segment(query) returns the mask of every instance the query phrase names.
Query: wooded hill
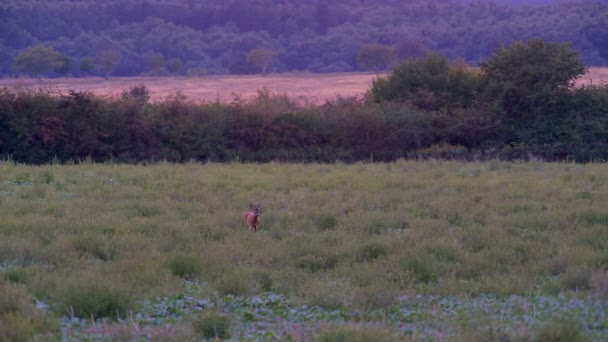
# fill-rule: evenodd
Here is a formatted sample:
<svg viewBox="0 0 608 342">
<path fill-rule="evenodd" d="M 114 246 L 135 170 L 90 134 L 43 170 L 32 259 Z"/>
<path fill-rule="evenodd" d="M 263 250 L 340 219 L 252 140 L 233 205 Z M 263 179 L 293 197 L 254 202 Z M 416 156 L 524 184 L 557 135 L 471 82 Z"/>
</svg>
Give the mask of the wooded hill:
<svg viewBox="0 0 608 342">
<path fill-rule="evenodd" d="M 513 1 L 397 0 L 339 0 L 333 1 L 251 0 L 146 0 L 95 1 L 89 0 L 5 0 L 0 3 L 0 75 L 12 75 L 29 72 L 14 67 L 15 59 L 27 48 L 38 45 L 50 46 L 65 56 L 60 67 L 51 68 L 42 74 L 46 76 L 72 75 L 102 75 L 129 76 L 145 74 L 239 74 L 301 70 L 316 72 L 341 72 L 387 68 L 389 63 L 361 60 L 361 51 L 372 44 L 387 48 L 391 55 L 389 62 L 433 51 L 453 59 L 462 58 L 473 65 L 487 58 L 500 47 L 513 41 L 537 38 L 553 42 L 571 42 L 587 65 L 608 65 L 608 2 L 592 0 L 550 2 L 546 3 Z"/>
</svg>

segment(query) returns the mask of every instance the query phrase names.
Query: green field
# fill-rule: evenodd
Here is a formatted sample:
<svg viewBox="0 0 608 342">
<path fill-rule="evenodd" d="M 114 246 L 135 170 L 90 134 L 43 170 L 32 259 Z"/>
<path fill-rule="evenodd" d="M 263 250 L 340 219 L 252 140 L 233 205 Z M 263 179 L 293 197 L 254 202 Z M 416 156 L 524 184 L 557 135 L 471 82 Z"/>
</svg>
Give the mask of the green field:
<svg viewBox="0 0 608 342">
<path fill-rule="evenodd" d="M 337 340 L 341 337 L 380 340 L 511 340 L 608 339 L 608 164 L 509 163 L 494 161 L 482 163 L 400 161 L 386 164 L 159 164 L 148 166 L 101 164 L 26 166 L 0 162 L 0 340 L 28 340 L 37 335 L 39 340 L 188 340 L 217 336 L 239 340 Z M 248 232 L 242 217 L 250 202 L 262 202 L 262 215 L 258 234 Z"/>
</svg>

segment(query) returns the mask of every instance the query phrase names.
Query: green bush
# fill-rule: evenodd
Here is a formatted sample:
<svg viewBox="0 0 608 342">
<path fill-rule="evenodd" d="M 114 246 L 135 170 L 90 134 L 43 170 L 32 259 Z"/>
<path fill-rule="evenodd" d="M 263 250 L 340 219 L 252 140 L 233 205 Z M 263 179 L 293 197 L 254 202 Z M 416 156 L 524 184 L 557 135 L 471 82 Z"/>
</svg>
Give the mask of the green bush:
<svg viewBox="0 0 608 342">
<path fill-rule="evenodd" d="M 50 317 L 46 317 L 36 310 L 31 303 L 31 298 L 24 289 L 2 281 L 0 279 L 0 341 L 31 341 L 37 335 L 55 332 L 58 330 L 57 322 L 53 321 Z"/>
<path fill-rule="evenodd" d="M 588 337 L 582 332 L 582 327 L 580 323 L 573 320 L 559 319 L 545 324 L 540 328 L 532 340 L 538 342 L 585 342 L 592 340 Z"/>
<path fill-rule="evenodd" d="M 561 280 L 561 284 L 562 288 L 570 290 L 588 290 L 591 286 L 591 278 L 592 274 L 591 270 L 584 268 L 573 268 L 568 269 L 562 276 Z"/>
<path fill-rule="evenodd" d="M 268 283 L 263 284 L 264 278 L 257 278 L 262 282 L 256 282 L 256 276 L 250 272 L 240 269 L 230 269 L 220 274 L 213 282 L 214 287 L 221 295 L 245 295 L 257 290 L 256 285 L 262 286 L 267 285 L 265 286 L 272 285 Z"/>
<path fill-rule="evenodd" d="M 3 277 L 8 281 L 14 283 L 25 283 L 27 279 L 27 272 L 22 268 L 13 268 L 3 272 Z"/>
<path fill-rule="evenodd" d="M 334 255 L 330 255 L 320 254 L 322 255 L 314 254 L 305 254 L 296 258 L 295 262 L 297 267 L 301 269 L 307 270 L 312 272 L 316 272 L 324 270 L 329 270 L 333 268 L 338 262 L 338 257 Z"/>
<path fill-rule="evenodd" d="M 173 275 L 184 278 L 190 278 L 196 276 L 200 273 L 201 268 L 201 264 L 199 259 L 194 256 L 181 255 L 177 255 L 170 258 L 167 262 L 167 266 Z"/>
<path fill-rule="evenodd" d="M 228 316 L 214 312 L 206 312 L 200 317 L 195 319 L 192 324 L 195 331 L 201 338 L 210 339 L 229 339 L 230 335 L 229 328 L 230 330 L 231 320 Z"/>
<path fill-rule="evenodd" d="M 500 62 L 496 67 L 488 60 L 488 75 L 448 61 L 445 57 L 433 55 L 421 59 L 409 60 L 396 67 L 391 76 L 375 80 L 368 100 L 346 98 L 321 106 L 300 106 L 284 95 L 273 95 L 262 90 L 255 99 L 227 104 L 215 103 L 195 104 L 178 95 L 156 104 L 148 102 L 145 87 L 136 86 L 119 98 L 106 99 L 83 91 L 57 95 L 51 92 L 16 92 L 6 89 L 0 93 L 0 139 L 2 143 L 0 158 L 33 164 L 88 160 L 96 162 L 111 161 L 132 163 L 165 160 L 173 162 L 200 161 L 230 161 L 255 162 L 284 161 L 326 162 L 343 161 L 391 161 L 401 158 L 452 158 L 457 159 L 486 158 L 525 159 L 533 156 L 550 160 L 600 161 L 608 159 L 608 86 L 587 86 L 571 90 L 562 78 L 552 78 L 539 71 L 544 87 L 521 75 L 519 87 L 500 77 L 499 69 L 509 67 Z M 338 222 L 335 215 L 321 213 L 312 221 L 322 230 L 334 229 Z M 144 217 L 156 217 L 162 213 L 156 206 L 135 207 L 133 211 Z M 55 174 L 41 171 L 37 180 L 44 184 L 54 183 Z M 32 184 L 30 174 L 20 174 L 14 180 L 15 184 Z M 572 63 L 569 53 L 562 56 L 550 56 L 553 62 L 562 58 Z M 530 69 L 529 55 L 516 55 Z M 557 63 L 551 66 L 561 70 Z"/>
<path fill-rule="evenodd" d="M 337 218 L 333 214 L 327 213 L 321 213 L 316 215 L 313 218 L 314 223 L 318 230 L 322 231 L 327 230 L 334 230 L 338 222 Z"/>
<path fill-rule="evenodd" d="M 402 266 L 405 271 L 409 272 L 414 275 L 417 281 L 427 284 L 437 281 L 437 275 L 434 269 L 435 265 L 431 257 L 425 254 L 426 255 L 418 255 L 405 258 L 402 262 Z"/>
<path fill-rule="evenodd" d="M 388 78 L 380 78 L 374 81 L 371 90 L 372 97 L 376 102 L 389 101 L 408 102 L 421 109 L 428 110 L 436 110 L 447 107 L 457 107 L 466 108 L 472 106 L 477 90 L 480 86 L 480 78 L 477 72 L 468 70 L 465 65 L 451 64 L 447 58 L 436 54 L 432 54 L 423 58 L 407 60 L 396 66 Z"/>
<path fill-rule="evenodd" d="M 388 248 L 384 244 L 377 242 L 370 242 L 360 247 L 357 252 L 356 256 L 356 260 L 360 262 L 367 262 L 372 261 L 378 258 L 386 256 L 388 253 Z"/>
<path fill-rule="evenodd" d="M 0 281 L 0 288 L 2 295 L 0 298 L 0 317 L 5 316 L 3 315 L 14 313 L 18 313 L 25 310 L 25 308 L 27 305 L 26 294 L 24 290 L 11 284 Z"/>
<path fill-rule="evenodd" d="M 112 260 L 115 256 L 117 252 L 116 248 L 108 241 L 104 238 L 99 237 L 90 235 L 81 235 L 73 238 L 72 243 L 72 248 L 80 254 L 89 256 L 97 258 L 103 261 L 107 261 Z"/>
<path fill-rule="evenodd" d="M 131 308 L 131 299 L 124 291 L 107 287 L 102 284 L 97 284 L 90 282 L 84 282 L 69 286 L 59 295 L 58 301 L 60 305 L 61 314 L 71 313 L 78 317 L 87 319 L 92 317 L 96 318 L 124 318 Z"/>
</svg>

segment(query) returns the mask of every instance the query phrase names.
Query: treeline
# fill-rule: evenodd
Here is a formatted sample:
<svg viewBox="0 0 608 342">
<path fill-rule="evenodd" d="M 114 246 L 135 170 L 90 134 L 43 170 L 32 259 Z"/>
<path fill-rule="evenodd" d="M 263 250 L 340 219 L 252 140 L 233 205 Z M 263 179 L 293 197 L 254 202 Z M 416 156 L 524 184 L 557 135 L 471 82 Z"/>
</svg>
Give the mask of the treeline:
<svg viewBox="0 0 608 342">
<path fill-rule="evenodd" d="M 146 0 L 95 1 L 91 0 L 5 0 L 0 2 L 0 74 L 13 76 L 24 74 L 35 76 L 100 76 L 234 74 L 304 70 L 315 72 L 338 72 L 388 68 L 395 61 L 410 57 L 418 57 L 432 51 L 452 59 L 463 58 L 470 64 L 477 64 L 490 56 L 497 48 L 513 41 L 538 38 L 554 42 L 572 42 L 588 65 L 606 65 L 608 61 L 608 5 L 605 1 L 587 0 L 556 1 L 544 3 L 515 1 L 397 0 L 339 0 L 333 1 L 251 0 Z M 59 54 L 46 61 L 46 67 L 36 68 L 23 61 L 24 54 L 34 55 L 26 50 L 35 46 L 51 48 Z"/>
<path fill-rule="evenodd" d="M 255 162 L 278 161 L 321 162 L 373 160 L 388 161 L 400 158 L 519 159 L 569 160 L 583 162 L 608 160 L 608 85 L 573 87 L 573 81 L 587 70 L 569 45 L 534 40 L 501 49 L 477 71 L 460 64 L 451 64 L 446 57 L 435 55 L 407 61 L 397 66 L 389 77 L 377 79 L 364 99 L 346 98 L 315 107 L 301 107 L 284 95 L 273 95 L 261 90 L 255 100 L 243 102 L 195 104 L 177 94 L 163 102 L 150 103 L 146 86 L 136 86 L 115 99 L 101 98 L 89 93 L 73 92 L 59 95 L 45 92 L 23 93 L 5 89 L 0 92 L 0 158 L 29 163 L 91 159 L 98 162 L 112 160 L 120 162 L 191 161 L 240 161 Z"/>
</svg>

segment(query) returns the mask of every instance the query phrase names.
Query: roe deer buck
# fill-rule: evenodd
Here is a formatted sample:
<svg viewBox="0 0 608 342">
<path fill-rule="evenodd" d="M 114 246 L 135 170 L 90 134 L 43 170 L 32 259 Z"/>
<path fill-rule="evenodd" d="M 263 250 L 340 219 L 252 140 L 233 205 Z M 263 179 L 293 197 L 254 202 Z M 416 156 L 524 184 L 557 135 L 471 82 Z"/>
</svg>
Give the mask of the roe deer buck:
<svg viewBox="0 0 608 342">
<path fill-rule="evenodd" d="M 244 215 L 245 223 L 246 223 L 249 230 L 254 232 L 255 233 L 257 232 L 257 228 L 259 221 L 259 217 L 261 213 L 260 205 L 259 203 L 257 204 L 250 204 L 250 209 Z"/>
</svg>

